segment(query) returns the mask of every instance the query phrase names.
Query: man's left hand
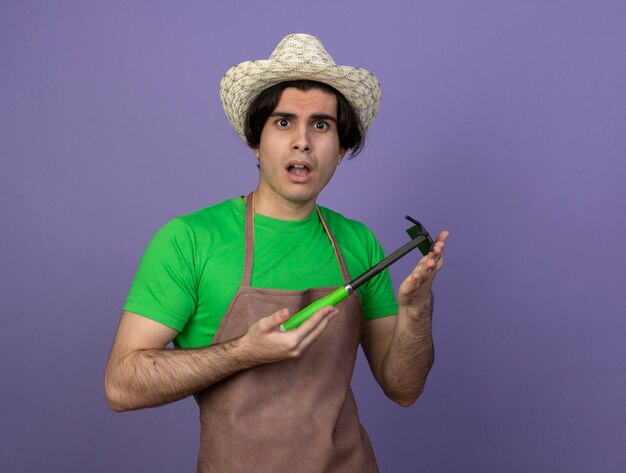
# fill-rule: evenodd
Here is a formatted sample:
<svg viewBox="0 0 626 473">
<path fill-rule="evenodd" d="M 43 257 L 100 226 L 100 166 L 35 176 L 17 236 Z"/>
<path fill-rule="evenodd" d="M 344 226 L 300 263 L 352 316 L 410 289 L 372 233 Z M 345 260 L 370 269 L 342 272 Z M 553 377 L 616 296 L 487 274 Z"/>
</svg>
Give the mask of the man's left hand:
<svg viewBox="0 0 626 473">
<path fill-rule="evenodd" d="M 404 280 L 399 289 L 398 294 L 398 302 L 400 306 L 409 307 L 415 307 L 424 302 L 424 298 L 429 298 L 433 280 L 435 276 L 443 266 L 444 246 L 449 235 L 449 231 L 443 231 L 437 237 L 430 252 L 422 258 L 408 277 Z"/>
</svg>

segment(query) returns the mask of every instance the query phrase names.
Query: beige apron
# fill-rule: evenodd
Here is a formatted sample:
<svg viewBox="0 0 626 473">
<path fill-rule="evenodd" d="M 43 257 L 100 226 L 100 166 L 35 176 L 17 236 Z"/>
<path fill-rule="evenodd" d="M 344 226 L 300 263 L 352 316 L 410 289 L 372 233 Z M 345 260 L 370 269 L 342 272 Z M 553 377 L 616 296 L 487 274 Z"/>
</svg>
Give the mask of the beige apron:
<svg viewBox="0 0 626 473">
<path fill-rule="evenodd" d="M 355 293 L 338 305 L 340 312 L 331 322 L 320 337 L 297 359 L 262 365 L 241 372 L 213 385 L 199 395 L 201 428 L 201 437 L 197 473 L 253 472 L 258 473 L 292 473 L 333 472 L 360 473 L 379 472 L 368 436 L 361 424 L 350 384 L 362 328 L 361 303 Z M 284 307 L 288 307 L 292 314 L 336 288 L 315 288 L 303 291 L 291 291 L 255 288 L 250 287 L 254 250 L 254 209 L 252 193 L 246 201 L 245 232 L 245 263 L 243 280 L 215 335 L 213 343 L 219 343 L 242 336 L 252 324 Z M 319 217 L 332 243 L 345 283 L 349 283 L 349 276 L 339 248 L 319 210 Z"/>
</svg>

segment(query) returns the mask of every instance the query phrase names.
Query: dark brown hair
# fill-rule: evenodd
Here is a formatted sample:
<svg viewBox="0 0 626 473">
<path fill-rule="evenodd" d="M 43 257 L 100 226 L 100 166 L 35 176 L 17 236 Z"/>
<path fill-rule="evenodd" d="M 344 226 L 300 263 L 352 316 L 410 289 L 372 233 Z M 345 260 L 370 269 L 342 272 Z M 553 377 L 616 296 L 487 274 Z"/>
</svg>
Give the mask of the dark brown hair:
<svg viewBox="0 0 626 473">
<path fill-rule="evenodd" d="M 291 86 L 302 91 L 307 91 L 313 89 L 319 89 L 337 96 L 337 128 L 340 145 L 346 151 L 350 150 L 350 158 L 354 157 L 363 149 L 365 134 L 358 116 L 349 102 L 341 93 L 329 85 L 319 82 L 308 80 L 295 80 L 282 82 L 266 89 L 257 96 L 248 109 L 244 126 L 244 131 L 247 143 L 250 148 L 259 148 L 261 133 L 266 122 L 275 109 L 285 89 Z"/>
</svg>

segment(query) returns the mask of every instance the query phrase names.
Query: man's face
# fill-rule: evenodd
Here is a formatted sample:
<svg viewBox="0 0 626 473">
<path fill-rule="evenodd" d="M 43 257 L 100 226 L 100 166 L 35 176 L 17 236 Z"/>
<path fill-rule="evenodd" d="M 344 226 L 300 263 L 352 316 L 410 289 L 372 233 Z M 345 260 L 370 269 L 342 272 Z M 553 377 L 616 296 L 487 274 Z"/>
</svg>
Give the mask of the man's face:
<svg viewBox="0 0 626 473">
<path fill-rule="evenodd" d="M 337 166 L 346 151 L 340 147 L 337 129 L 337 100 L 335 95 L 319 89 L 304 91 L 291 87 L 284 90 L 275 109 L 266 122 L 261 133 L 259 148 L 254 150 L 260 165 L 260 182 L 258 190 L 259 195 L 281 205 L 286 205 L 292 208 L 313 206 L 318 195 L 331 179 Z"/>
</svg>

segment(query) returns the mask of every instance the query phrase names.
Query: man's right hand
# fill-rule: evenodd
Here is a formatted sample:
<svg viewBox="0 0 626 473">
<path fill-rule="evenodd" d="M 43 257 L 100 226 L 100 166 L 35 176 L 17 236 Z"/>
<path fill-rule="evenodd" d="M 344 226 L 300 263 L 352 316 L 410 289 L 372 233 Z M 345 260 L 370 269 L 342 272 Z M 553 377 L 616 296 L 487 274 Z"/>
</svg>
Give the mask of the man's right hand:
<svg viewBox="0 0 626 473">
<path fill-rule="evenodd" d="M 251 326 L 241 339 L 241 348 L 252 356 L 255 364 L 271 363 L 288 359 L 298 358 L 321 334 L 339 310 L 330 306 L 321 309 L 298 327 L 286 332 L 280 332 L 279 327 L 290 318 L 291 314 L 287 309 L 282 309 L 267 317 L 261 319 Z"/>
</svg>

